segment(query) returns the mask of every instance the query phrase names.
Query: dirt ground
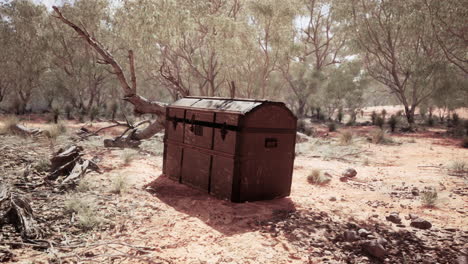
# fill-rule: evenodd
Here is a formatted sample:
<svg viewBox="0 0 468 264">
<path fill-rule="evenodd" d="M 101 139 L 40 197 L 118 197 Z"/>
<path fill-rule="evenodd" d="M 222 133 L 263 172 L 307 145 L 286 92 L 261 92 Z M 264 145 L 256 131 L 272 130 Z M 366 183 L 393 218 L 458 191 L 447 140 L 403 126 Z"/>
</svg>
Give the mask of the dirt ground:
<svg viewBox="0 0 468 264">
<path fill-rule="evenodd" d="M 162 135 L 142 144 L 141 150 L 104 149 L 101 141 L 119 133 L 118 129 L 80 142 L 75 135 L 76 130 L 83 125 L 71 121 L 66 123 L 67 132 L 54 141 L 43 137 L 29 138 L 0 134 L 0 180 L 14 184 L 27 163 L 36 163 L 39 159 L 49 158 L 52 152 L 74 141 L 85 148 L 85 157 L 94 157 L 104 173 L 89 172 L 83 179 L 90 187 L 85 191 L 73 190 L 58 191 L 48 185 L 32 192 L 20 191 L 31 199 L 38 223 L 47 230 L 43 239 L 51 246 L 39 248 L 29 243 L 7 243 L 18 239 L 6 225 L 0 231 L 0 244 L 14 254 L 5 262 L 18 263 L 443 263 L 458 263 L 468 252 L 468 193 L 466 175 L 453 174 L 449 168 L 454 161 L 468 161 L 468 150 L 459 147 L 459 141 L 445 137 L 441 128 L 428 129 L 414 133 L 385 135 L 392 140 L 386 144 L 373 144 L 366 139 L 373 127 L 343 127 L 332 133 L 325 133 L 326 125 L 312 124 L 321 137 L 311 137 L 305 142 L 297 144 L 291 196 L 278 200 L 236 204 L 214 198 L 205 193 L 177 183 L 162 175 Z M 100 220 L 92 230 L 82 230 L 76 226 L 76 219 L 64 212 L 64 204 L 71 199 L 86 199 Z M 308 184 L 307 177 L 315 168 L 331 175 L 331 181 L 326 186 Z M 431 209 L 422 205 L 421 196 L 426 187 L 436 189 L 438 194 L 437 206 Z M 373 239 L 384 239 L 385 256 L 378 258 L 367 251 L 365 243 Z M 426 231 L 411 226 L 408 214 L 415 214 L 431 223 L 432 227 Z M 340 133 L 346 130 L 351 131 L 354 135 L 351 145 L 342 145 L 339 141 Z M 369 233 L 354 241 L 347 239 L 343 233 L 365 229 Z M 128 186 L 120 195 L 111 190 L 120 176 Z M 46 128 L 50 125 L 33 118 L 22 122 L 29 127 Z M 357 176 L 344 182 L 339 179 L 347 168 L 356 169 Z M 391 212 L 397 212 L 403 221 L 398 225 L 385 219 Z M 96 129 L 106 123 L 93 123 L 89 128 Z M 25 160 L 16 160 L 19 154 L 29 157 Z"/>
</svg>

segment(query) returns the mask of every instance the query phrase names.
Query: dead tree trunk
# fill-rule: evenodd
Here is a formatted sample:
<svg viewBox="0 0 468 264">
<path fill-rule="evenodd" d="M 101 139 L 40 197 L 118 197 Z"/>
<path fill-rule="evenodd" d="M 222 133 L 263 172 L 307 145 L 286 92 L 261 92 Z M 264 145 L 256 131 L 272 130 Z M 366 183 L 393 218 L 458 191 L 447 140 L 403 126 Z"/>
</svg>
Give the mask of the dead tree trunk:
<svg viewBox="0 0 468 264">
<path fill-rule="evenodd" d="M 113 69 L 113 72 L 116 76 L 122 88 L 124 95 L 123 99 L 133 104 L 134 106 L 134 112 L 142 114 L 152 114 L 157 115 L 158 119 L 142 130 L 137 130 L 133 133 L 130 133 L 131 139 L 137 141 L 149 138 L 158 132 L 162 130 L 165 119 L 165 111 L 166 105 L 163 103 L 154 101 L 150 101 L 143 97 L 137 94 L 137 82 L 135 72 L 133 51 L 129 50 L 128 55 L 130 67 L 130 76 L 131 83 L 128 82 L 122 68 L 109 51 L 105 49 L 103 45 L 89 34 L 86 30 L 79 27 L 64 16 L 57 7 L 53 6 L 57 18 L 70 27 L 92 47 L 102 58 L 101 63 L 110 65 Z"/>
<path fill-rule="evenodd" d="M 10 191 L 10 189 L 4 184 L 0 183 L 0 227 L 6 224 L 12 224 L 21 235 L 24 238 L 38 238 L 42 234 L 41 230 L 37 227 L 36 222 L 34 218 L 33 213 L 29 200 L 16 193 Z"/>
</svg>

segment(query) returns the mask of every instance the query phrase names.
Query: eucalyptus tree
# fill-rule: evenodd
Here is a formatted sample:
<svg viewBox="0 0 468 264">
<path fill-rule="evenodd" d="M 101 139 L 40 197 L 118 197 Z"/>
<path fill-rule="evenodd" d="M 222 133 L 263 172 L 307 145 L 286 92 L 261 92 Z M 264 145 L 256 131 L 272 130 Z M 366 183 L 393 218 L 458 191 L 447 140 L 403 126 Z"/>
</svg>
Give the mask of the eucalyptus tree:
<svg viewBox="0 0 468 264">
<path fill-rule="evenodd" d="M 256 41 L 261 52 L 259 64 L 260 72 L 258 85 L 260 90 L 260 97 L 264 98 L 267 94 L 268 81 L 272 73 L 280 68 L 278 66 L 284 63 L 284 53 L 290 46 L 290 44 L 294 37 L 292 33 L 295 27 L 294 23 L 297 15 L 297 1 L 267 0 L 254 0 L 249 2 L 249 8 L 251 15 L 248 20 L 253 26 L 255 31 Z"/>
<path fill-rule="evenodd" d="M 71 105 L 80 112 L 89 112 L 92 107 L 103 105 L 105 99 L 110 99 L 105 97 L 105 86 L 109 79 L 110 74 L 102 64 L 98 55 L 95 51 L 81 40 L 77 33 L 71 31 L 62 23 L 52 17 L 49 21 L 49 26 L 51 42 L 52 62 L 55 69 L 54 74 L 56 80 L 52 81 L 50 86 L 45 88 L 45 92 L 60 94 L 64 95 L 65 103 Z M 81 25 L 96 38 L 103 39 L 108 43 L 112 43 L 110 31 L 111 27 L 109 2 L 106 0 L 79 0 L 72 3 L 67 3 L 62 7 L 63 11 L 71 15 L 81 22 Z M 53 91 L 54 87 L 61 91 Z"/>
<path fill-rule="evenodd" d="M 431 96 L 435 88 L 431 83 L 434 73 L 443 62 L 442 55 L 431 27 L 430 19 L 423 7 L 423 3 L 415 0 L 406 1 L 398 0 L 391 1 L 385 0 L 362 0 L 344 1 L 340 0 L 339 5 L 344 19 L 340 22 L 349 24 L 349 35 L 354 37 L 358 49 L 363 55 L 366 68 L 369 74 L 376 80 L 385 85 L 392 94 L 396 96 L 404 107 L 407 120 L 410 125 L 414 122 L 414 114 L 418 105 Z"/>
<path fill-rule="evenodd" d="M 46 33 L 46 8 L 42 5 L 38 5 L 26 0 L 17 0 L 19 1 L 5 2 L 0 3 L 0 13 L 3 25 L 10 29 L 6 39 L 2 43 L 13 56 L 5 63 L 8 68 L 7 77 L 2 77 L 2 80 L 8 79 L 14 94 L 13 103 L 14 101 L 17 113 L 24 113 L 29 104 L 36 89 L 40 87 L 41 78 L 48 69 L 48 41 Z"/>
</svg>

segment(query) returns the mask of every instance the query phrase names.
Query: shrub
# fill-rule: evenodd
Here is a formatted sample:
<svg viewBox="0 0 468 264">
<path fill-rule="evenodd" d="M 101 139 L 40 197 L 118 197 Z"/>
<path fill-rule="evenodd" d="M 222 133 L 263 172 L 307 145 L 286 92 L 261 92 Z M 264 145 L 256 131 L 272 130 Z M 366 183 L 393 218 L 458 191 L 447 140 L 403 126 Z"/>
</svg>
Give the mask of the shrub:
<svg viewBox="0 0 468 264">
<path fill-rule="evenodd" d="M 91 190 L 91 185 L 90 181 L 89 181 L 85 179 L 81 179 L 78 185 L 76 186 L 76 190 L 79 192 L 86 192 Z"/>
<path fill-rule="evenodd" d="M 121 158 L 124 165 L 127 165 L 131 163 L 131 162 L 135 157 L 137 153 L 137 152 L 133 150 L 129 150 L 125 149 L 121 154 Z"/>
<path fill-rule="evenodd" d="M 338 111 L 337 118 L 338 122 L 341 123 L 343 119 L 344 115 L 342 107 L 341 109 L 340 107 Z"/>
<path fill-rule="evenodd" d="M 53 121 L 55 125 L 56 123 L 57 125 L 58 121 L 60 115 L 60 111 L 59 108 L 52 108 Z"/>
<path fill-rule="evenodd" d="M 115 102 L 113 102 L 111 106 L 111 120 L 115 120 L 115 117 L 118 110 L 118 104 Z"/>
<path fill-rule="evenodd" d="M 426 190 L 421 193 L 421 202 L 424 207 L 428 207 L 430 208 L 435 207 L 438 199 L 438 194 L 436 190 L 434 189 L 430 190 Z"/>
<path fill-rule="evenodd" d="M 372 111 L 371 115 L 371 119 L 372 125 L 375 125 L 376 124 L 376 120 L 378 115 L 377 115 L 376 111 Z"/>
<path fill-rule="evenodd" d="M 398 123 L 398 119 L 395 115 L 391 115 L 388 121 L 388 123 L 391 129 L 391 132 L 395 132 L 396 127 Z"/>
<path fill-rule="evenodd" d="M 461 146 L 464 148 L 468 148 L 468 136 L 465 136 L 462 140 Z"/>
<path fill-rule="evenodd" d="M 339 138 L 341 146 L 342 145 L 348 145 L 352 143 L 353 135 L 350 131 L 343 131 L 345 132 L 341 133 Z"/>
<path fill-rule="evenodd" d="M 128 181 L 125 175 L 124 175 L 121 174 L 115 177 L 114 177 L 112 181 L 111 192 L 117 194 L 122 194 L 127 190 L 128 186 Z"/>
<path fill-rule="evenodd" d="M 63 123 L 59 123 L 59 124 L 50 125 L 47 129 L 44 130 L 44 134 L 51 140 L 55 140 L 61 135 L 65 133 L 67 129 Z"/>
<path fill-rule="evenodd" d="M 86 230 L 91 230 L 101 224 L 102 220 L 98 215 L 98 213 L 93 201 L 89 199 L 81 199 L 77 197 L 72 197 L 65 201 L 64 210 L 66 214 L 71 214 L 75 213 L 77 218 L 77 224 L 81 229 Z"/>
<path fill-rule="evenodd" d="M 434 118 L 432 117 L 428 117 L 427 121 L 427 125 L 431 127 L 434 126 L 435 122 Z"/>
<path fill-rule="evenodd" d="M 18 125 L 19 121 L 19 119 L 15 116 L 9 116 L 3 121 L 3 125 L 4 126 L 0 127 L 0 134 L 15 134 L 15 130 L 14 127 Z"/>
<path fill-rule="evenodd" d="M 71 105 L 70 104 L 66 104 L 64 109 L 65 111 L 65 113 L 67 120 L 71 120 L 71 114 L 73 109 Z"/>
<path fill-rule="evenodd" d="M 92 107 L 90 111 L 89 112 L 90 121 L 93 122 L 95 119 L 99 114 L 99 109 L 96 107 Z"/>
<path fill-rule="evenodd" d="M 312 136 L 314 133 L 314 131 L 312 127 L 308 126 L 304 120 L 298 120 L 297 127 L 297 131 L 298 131 L 307 135 L 308 136 Z"/>
<path fill-rule="evenodd" d="M 328 177 L 324 176 L 320 170 L 318 169 L 313 169 L 309 175 L 307 176 L 307 180 L 310 184 L 319 185 L 323 185 L 327 184 L 332 180 Z"/>
<path fill-rule="evenodd" d="M 385 109 L 382 109 L 381 114 L 382 117 L 385 122 L 387 111 Z"/>
<path fill-rule="evenodd" d="M 460 123 L 460 119 L 458 114 L 457 113 L 453 113 L 452 118 L 452 122 L 454 126 L 458 126 Z"/>
<path fill-rule="evenodd" d="M 333 122 L 328 123 L 327 125 L 329 132 L 333 132 L 336 131 L 336 124 Z"/>
<path fill-rule="evenodd" d="M 378 115 L 375 121 L 375 123 L 378 127 L 382 128 L 385 122 L 384 118 L 383 118 L 379 116 Z"/>
<path fill-rule="evenodd" d="M 468 171 L 468 166 L 467 162 L 459 160 L 455 160 L 457 161 L 452 161 L 448 167 L 449 169 L 450 170 L 457 173 L 465 173 L 463 172 Z"/>
<path fill-rule="evenodd" d="M 39 172 L 47 172 L 49 169 L 51 164 L 50 161 L 44 158 L 42 159 L 41 159 L 34 165 L 34 169 Z"/>
<path fill-rule="evenodd" d="M 381 129 L 376 129 L 372 131 L 371 132 L 370 134 L 372 143 L 377 144 L 381 144 L 385 142 L 385 134 L 383 130 Z"/>
</svg>

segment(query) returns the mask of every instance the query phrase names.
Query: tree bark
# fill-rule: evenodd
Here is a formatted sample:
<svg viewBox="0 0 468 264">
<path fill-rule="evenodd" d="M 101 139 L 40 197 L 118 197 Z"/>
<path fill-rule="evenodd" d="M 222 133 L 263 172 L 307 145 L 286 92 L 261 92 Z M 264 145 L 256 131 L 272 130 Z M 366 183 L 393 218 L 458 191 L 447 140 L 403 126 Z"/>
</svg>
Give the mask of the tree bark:
<svg viewBox="0 0 468 264">
<path fill-rule="evenodd" d="M 79 27 L 65 17 L 56 6 L 52 6 L 57 15 L 56 18 L 60 19 L 62 22 L 69 26 L 91 46 L 102 58 L 104 64 L 108 64 L 112 67 L 117 78 L 122 88 L 124 95 L 123 99 L 134 105 L 134 112 L 141 114 L 149 113 L 157 116 L 158 120 L 153 123 L 149 126 L 141 131 L 131 133 L 131 139 L 136 140 L 140 140 L 149 138 L 162 129 L 165 118 L 166 103 L 151 101 L 137 94 L 137 86 L 134 63 L 134 55 L 132 50 L 128 50 L 128 55 L 130 67 L 131 84 L 129 84 L 121 66 L 114 58 L 110 52 L 105 49 L 103 45 L 89 34 L 86 30 Z"/>
</svg>

